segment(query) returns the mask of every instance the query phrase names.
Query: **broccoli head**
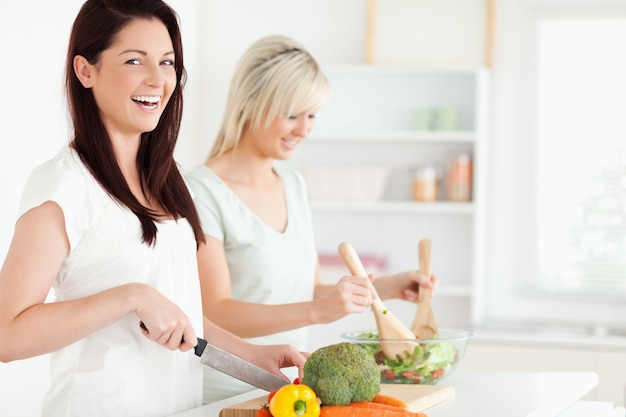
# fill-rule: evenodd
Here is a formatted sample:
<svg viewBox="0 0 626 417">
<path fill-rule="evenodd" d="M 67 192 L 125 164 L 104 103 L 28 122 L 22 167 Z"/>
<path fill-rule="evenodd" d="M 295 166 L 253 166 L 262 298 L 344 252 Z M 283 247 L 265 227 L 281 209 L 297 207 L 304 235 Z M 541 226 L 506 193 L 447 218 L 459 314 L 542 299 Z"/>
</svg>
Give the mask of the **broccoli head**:
<svg viewBox="0 0 626 417">
<path fill-rule="evenodd" d="M 323 405 L 345 405 L 351 402 L 360 401 L 370 401 L 380 390 L 380 372 L 375 361 L 363 348 L 351 343 L 345 342 L 322 347 L 313 352 L 304 365 L 302 383 L 309 386 L 321 400 Z"/>
</svg>

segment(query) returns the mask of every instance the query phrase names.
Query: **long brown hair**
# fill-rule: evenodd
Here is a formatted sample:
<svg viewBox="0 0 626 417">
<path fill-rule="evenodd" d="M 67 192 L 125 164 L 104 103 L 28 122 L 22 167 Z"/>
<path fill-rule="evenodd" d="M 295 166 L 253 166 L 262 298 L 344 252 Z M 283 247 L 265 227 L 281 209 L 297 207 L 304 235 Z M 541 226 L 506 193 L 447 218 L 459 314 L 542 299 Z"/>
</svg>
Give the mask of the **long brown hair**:
<svg viewBox="0 0 626 417">
<path fill-rule="evenodd" d="M 183 63 L 183 50 L 177 14 L 162 0 L 87 0 L 83 5 L 73 25 L 69 43 L 66 66 L 66 87 L 74 134 L 71 144 L 92 174 L 113 198 L 131 210 L 139 218 L 143 233 L 143 243 L 155 244 L 157 231 L 155 214 L 141 204 L 132 193 L 123 175 L 115 157 L 111 141 L 102 121 L 91 89 L 84 88 L 74 73 L 73 60 L 76 55 L 81 55 L 94 65 L 99 61 L 102 51 L 111 46 L 120 30 L 137 18 L 158 19 L 167 27 L 174 49 L 177 84 L 156 128 L 142 134 L 137 159 L 143 189 L 155 196 L 161 206 L 176 219 L 186 218 L 192 226 L 197 243 L 204 242 L 200 221 L 191 196 L 173 157 L 174 150 L 179 133 L 183 107 L 183 89 L 186 73 Z"/>
</svg>

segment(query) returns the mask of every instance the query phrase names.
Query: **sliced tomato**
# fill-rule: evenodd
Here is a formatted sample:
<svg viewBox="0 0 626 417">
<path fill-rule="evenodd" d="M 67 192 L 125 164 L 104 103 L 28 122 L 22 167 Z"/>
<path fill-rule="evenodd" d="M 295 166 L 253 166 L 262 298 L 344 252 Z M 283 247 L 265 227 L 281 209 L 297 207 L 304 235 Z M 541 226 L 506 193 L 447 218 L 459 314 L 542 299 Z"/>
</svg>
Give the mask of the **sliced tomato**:
<svg viewBox="0 0 626 417">
<path fill-rule="evenodd" d="M 395 376 L 395 372 L 391 370 L 387 370 L 385 371 L 384 372 L 382 376 L 384 380 L 394 380 Z"/>
<path fill-rule="evenodd" d="M 444 374 L 445 373 L 444 369 L 438 369 L 431 372 L 431 379 L 434 380 L 441 378 Z"/>
</svg>

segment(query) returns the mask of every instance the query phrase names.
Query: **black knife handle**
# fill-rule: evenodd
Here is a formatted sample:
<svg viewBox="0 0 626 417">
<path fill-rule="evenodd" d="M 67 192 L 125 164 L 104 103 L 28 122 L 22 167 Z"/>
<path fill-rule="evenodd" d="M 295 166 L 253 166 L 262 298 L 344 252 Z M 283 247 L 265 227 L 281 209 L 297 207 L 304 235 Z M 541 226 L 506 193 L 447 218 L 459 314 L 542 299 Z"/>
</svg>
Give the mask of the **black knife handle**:
<svg viewBox="0 0 626 417">
<path fill-rule="evenodd" d="M 207 341 L 201 338 L 198 338 L 198 343 L 195 347 L 194 350 L 196 356 L 201 357 L 203 352 L 204 351 L 207 344 Z"/>
<path fill-rule="evenodd" d="M 204 350 L 207 344 L 207 341 L 201 338 L 197 338 L 197 344 L 194 349 L 194 353 L 198 356 L 201 357 Z M 141 320 L 140 325 L 140 327 L 145 330 L 149 332 L 149 331 L 143 322 Z M 181 343 L 184 343 L 184 338 L 185 337 L 181 338 Z"/>
</svg>

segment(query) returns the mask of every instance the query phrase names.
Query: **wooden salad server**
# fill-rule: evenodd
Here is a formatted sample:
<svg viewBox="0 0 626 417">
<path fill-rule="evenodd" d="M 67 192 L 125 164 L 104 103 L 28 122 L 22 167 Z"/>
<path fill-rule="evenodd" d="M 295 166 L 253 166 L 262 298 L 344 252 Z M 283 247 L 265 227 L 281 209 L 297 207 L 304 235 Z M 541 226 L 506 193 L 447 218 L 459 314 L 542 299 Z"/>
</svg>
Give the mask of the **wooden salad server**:
<svg viewBox="0 0 626 417">
<path fill-rule="evenodd" d="M 403 341 L 407 339 L 415 339 L 413 332 L 407 327 L 385 307 L 379 297 L 372 301 L 372 310 L 374 314 L 376 322 L 379 339 L 381 339 L 381 347 L 384 354 L 387 358 L 394 359 L 398 357 L 403 358 L 414 351 L 416 343 Z M 363 266 L 361 261 L 353 247 L 349 244 L 345 242 L 339 245 L 338 250 L 340 256 L 346 265 L 352 275 L 367 277 L 368 275 Z M 396 341 L 384 342 L 390 339 L 396 339 Z"/>
<path fill-rule="evenodd" d="M 431 307 L 430 298 L 430 289 L 422 287 L 420 287 L 418 293 L 418 307 L 411 328 L 412 333 L 418 338 L 432 338 L 438 336 L 439 330 Z M 424 238 L 419 241 L 418 245 L 419 267 L 420 272 L 427 277 L 431 277 L 431 260 L 432 244 L 430 239 Z"/>
</svg>

